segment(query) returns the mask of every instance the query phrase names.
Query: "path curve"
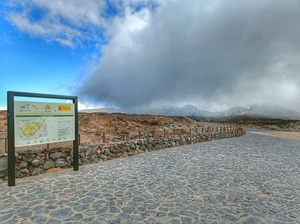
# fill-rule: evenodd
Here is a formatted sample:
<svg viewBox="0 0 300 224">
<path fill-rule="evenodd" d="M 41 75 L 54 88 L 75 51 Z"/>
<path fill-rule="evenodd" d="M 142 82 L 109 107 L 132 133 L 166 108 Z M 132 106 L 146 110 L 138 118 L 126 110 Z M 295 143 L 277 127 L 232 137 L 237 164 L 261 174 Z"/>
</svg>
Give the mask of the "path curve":
<svg viewBox="0 0 300 224">
<path fill-rule="evenodd" d="M 7 182 L 0 184 L 0 223 L 122 223 L 126 224 L 135 223 L 239 223 L 247 224 L 254 223 L 300 223 L 300 174 L 299 170 L 300 156 L 299 141 L 249 133 L 241 137 L 214 141 L 161 150 L 130 157 L 116 159 L 96 164 L 81 166 L 79 171 L 75 172 L 71 169 L 67 169 L 57 172 L 16 180 L 17 186 L 8 188 Z"/>
</svg>

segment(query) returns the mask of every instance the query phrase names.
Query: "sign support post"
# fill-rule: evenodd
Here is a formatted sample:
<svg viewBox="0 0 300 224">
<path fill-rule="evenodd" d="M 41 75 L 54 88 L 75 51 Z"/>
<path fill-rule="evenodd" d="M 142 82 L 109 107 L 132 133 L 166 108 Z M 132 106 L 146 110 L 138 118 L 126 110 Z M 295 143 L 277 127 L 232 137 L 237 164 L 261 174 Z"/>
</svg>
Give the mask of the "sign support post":
<svg viewBox="0 0 300 224">
<path fill-rule="evenodd" d="M 7 95 L 7 122 L 8 128 L 7 126 L 8 145 L 8 186 L 15 186 L 15 142 L 14 123 L 14 95 L 12 92 L 8 92 Z"/>
<path fill-rule="evenodd" d="M 15 186 L 15 151 L 16 141 L 15 124 L 16 126 L 15 119 L 15 110 L 16 112 L 14 97 L 20 97 L 43 98 L 53 99 L 66 100 L 72 100 L 73 104 L 73 115 L 68 116 L 74 116 L 74 128 L 73 133 L 74 131 L 73 144 L 73 170 L 77 172 L 79 168 L 78 153 L 78 97 L 76 96 L 53 95 L 47 94 L 31 93 L 25 92 L 21 92 L 7 91 L 7 124 L 8 146 L 8 186 Z M 66 110 L 71 110 L 68 106 Z M 37 144 L 33 142 L 32 145 L 35 144 Z M 38 128 L 37 130 L 39 130 L 39 126 Z M 64 140 L 59 140 L 62 141 Z M 18 146 L 19 142 L 17 145 Z M 40 144 L 42 143 L 37 143 Z"/>
</svg>

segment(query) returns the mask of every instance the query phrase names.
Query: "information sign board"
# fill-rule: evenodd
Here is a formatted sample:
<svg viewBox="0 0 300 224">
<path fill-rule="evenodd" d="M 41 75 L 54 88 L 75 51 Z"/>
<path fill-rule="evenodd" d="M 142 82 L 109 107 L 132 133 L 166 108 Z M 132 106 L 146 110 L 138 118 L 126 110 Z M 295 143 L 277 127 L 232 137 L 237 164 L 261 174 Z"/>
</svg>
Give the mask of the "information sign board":
<svg viewBox="0 0 300 224">
<path fill-rule="evenodd" d="M 14 101 L 15 131 L 15 147 L 57 142 L 73 140 L 75 139 L 74 132 L 75 134 L 75 123 L 74 104 L 70 103 L 60 103 L 40 102 L 36 102 Z"/>
</svg>

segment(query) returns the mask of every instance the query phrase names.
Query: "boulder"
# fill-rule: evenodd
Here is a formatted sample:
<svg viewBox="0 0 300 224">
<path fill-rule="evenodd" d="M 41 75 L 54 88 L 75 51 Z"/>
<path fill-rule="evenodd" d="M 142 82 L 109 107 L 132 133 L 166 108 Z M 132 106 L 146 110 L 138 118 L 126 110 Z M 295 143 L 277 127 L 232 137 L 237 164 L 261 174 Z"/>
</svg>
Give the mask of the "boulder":
<svg viewBox="0 0 300 224">
<path fill-rule="evenodd" d="M 23 157 L 23 161 L 30 162 L 35 159 L 35 155 L 27 155 Z"/>
<path fill-rule="evenodd" d="M 28 169 L 26 168 L 18 170 L 15 171 L 15 177 L 17 178 L 21 178 L 27 176 L 29 176 L 30 173 Z"/>
<path fill-rule="evenodd" d="M 3 171 L 8 169 L 8 158 L 6 157 L 2 157 L 4 158 L 0 158 L 0 171 Z"/>
<path fill-rule="evenodd" d="M 96 151 L 96 153 L 98 156 L 101 152 L 101 149 L 99 147 Z"/>
<path fill-rule="evenodd" d="M 95 154 L 95 152 L 99 149 L 97 147 L 93 147 L 91 151 L 91 154 Z"/>
<path fill-rule="evenodd" d="M 8 170 L 2 170 L 4 171 L 0 171 L 0 178 L 2 178 L 8 175 Z"/>
<path fill-rule="evenodd" d="M 90 159 L 91 163 L 98 163 L 98 156 L 96 155 L 92 155 Z"/>
<path fill-rule="evenodd" d="M 160 150 L 162 148 L 161 145 L 157 144 L 155 147 L 155 150 Z"/>
<path fill-rule="evenodd" d="M 116 154 L 114 154 L 110 153 L 107 157 L 108 160 L 115 159 L 116 158 Z"/>
<path fill-rule="evenodd" d="M 58 167 L 63 167 L 68 165 L 67 161 L 63 158 L 58 158 L 55 163 L 55 166 Z"/>
<path fill-rule="evenodd" d="M 50 155 L 50 159 L 51 157 L 54 161 L 55 160 L 59 158 L 66 158 L 67 154 L 64 152 L 54 152 L 56 153 L 51 153 Z"/>
<path fill-rule="evenodd" d="M 36 167 L 32 170 L 31 174 L 32 176 L 39 175 L 46 172 L 43 168 L 37 167 Z"/>
<path fill-rule="evenodd" d="M 100 157 L 98 156 L 100 158 L 104 161 L 108 160 L 107 159 L 107 156 L 105 155 L 100 155 Z"/>
<path fill-rule="evenodd" d="M 91 154 L 93 148 L 88 147 L 88 148 L 85 149 L 85 154 L 87 155 Z"/>
<path fill-rule="evenodd" d="M 31 162 L 33 166 L 37 167 L 38 166 L 42 164 L 42 161 L 39 159 L 33 159 Z"/>
<path fill-rule="evenodd" d="M 133 150 L 130 150 L 128 154 L 128 156 L 132 156 L 137 154 L 137 152 Z"/>
<path fill-rule="evenodd" d="M 69 156 L 66 158 L 66 160 L 68 164 L 69 165 L 73 163 L 73 157 Z"/>
<path fill-rule="evenodd" d="M 132 142 L 129 146 L 129 148 L 134 150 L 135 148 L 135 146 Z"/>
<path fill-rule="evenodd" d="M 45 168 L 43 169 L 47 169 L 45 170 L 50 169 L 55 167 L 55 162 L 51 159 L 47 160 L 46 160 L 43 167 Z"/>
<path fill-rule="evenodd" d="M 110 153 L 110 149 L 109 148 L 105 148 L 103 151 L 105 155 L 108 155 Z"/>
<path fill-rule="evenodd" d="M 24 161 L 21 161 L 18 166 L 19 166 L 20 169 L 25 168 L 29 167 L 28 166 L 28 162 Z"/>
</svg>

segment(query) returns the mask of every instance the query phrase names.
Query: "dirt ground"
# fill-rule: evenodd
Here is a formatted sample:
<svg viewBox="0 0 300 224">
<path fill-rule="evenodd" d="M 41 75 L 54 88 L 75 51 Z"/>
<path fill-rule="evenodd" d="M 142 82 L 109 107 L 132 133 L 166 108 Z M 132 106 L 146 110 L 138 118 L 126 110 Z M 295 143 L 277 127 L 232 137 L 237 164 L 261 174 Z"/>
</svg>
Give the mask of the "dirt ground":
<svg viewBox="0 0 300 224">
<path fill-rule="evenodd" d="M 285 138 L 289 139 L 298 140 L 300 141 L 300 133 L 298 132 L 291 132 L 281 131 L 277 131 L 275 132 L 250 132 L 248 133 L 253 133 L 263 135 L 271 136 L 281 138 Z"/>
<path fill-rule="evenodd" d="M 99 113 L 101 112 L 86 113 L 80 112 L 78 116 L 78 125 L 81 143 L 99 143 L 103 142 L 103 133 L 105 133 L 105 142 L 116 141 L 121 141 L 127 139 L 133 139 L 145 135 L 150 135 L 154 132 L 155 136 L 163 136 L 164 132 L 168 135 L 174 134 L 174 129 L 177 129 L 177 134 L 183 130 L 187 131 L 192 128 L 203 127 L 201 125 L 194 123 L 183 117 L 172 117 L 148 115 L 132 115 L 116 113 Z M 4 152 L 5 146 L 8 142 L 4 139 L 7 138 L 7 112 L 3 109 L 0 113 L 0 154 Z M 52 143 L 49 145 L 45 144 L 27 147 L 21 147 L 16 150 L 22 151 L 30 149 L 33 150 L 49 147 L 51 148 L 56 147 L 72 147 L 72 140 L 71 142 L 57 143 Z"/>
<path fill-rule="evenodd" d="M 266 118 L 262 117 L 240 116 L 233 117 L 207 118 L 199 117 L 195 116 L 190 118 L 198 121 L 207 122 L 219 123 L 227 125 L 228 124 L 239 126 L 242 126 L 250 128 L 260 128 L 279 131 L 281 131 L 300 132 L 300 120 L 286 119 Z"/>
</svg>

